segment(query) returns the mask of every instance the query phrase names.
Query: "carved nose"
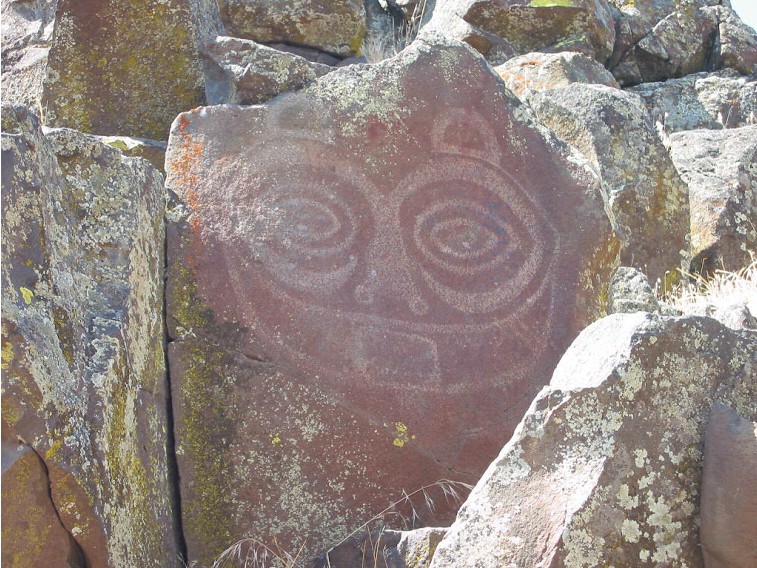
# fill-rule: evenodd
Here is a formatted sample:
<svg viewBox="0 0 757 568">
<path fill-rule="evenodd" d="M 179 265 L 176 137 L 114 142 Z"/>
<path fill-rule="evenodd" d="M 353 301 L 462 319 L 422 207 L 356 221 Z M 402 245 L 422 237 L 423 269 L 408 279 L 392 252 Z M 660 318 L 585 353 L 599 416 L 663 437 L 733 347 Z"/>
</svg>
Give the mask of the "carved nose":
<svg viewBox="0 0 757 568">
<path fill-rule="evenodd" d="M 421 298 L 408 270 L 408 259 L 398 231 L 391 231 L 384 228 L 384 232 L 375 239 L 369 250 L 362 282 L 355 287 L 355 298 L 361 303 L 368 305 L 392 305 L 403 304 L 417 315 L 422 315 L 428 312 L 428 304 Z"/>
</svg>

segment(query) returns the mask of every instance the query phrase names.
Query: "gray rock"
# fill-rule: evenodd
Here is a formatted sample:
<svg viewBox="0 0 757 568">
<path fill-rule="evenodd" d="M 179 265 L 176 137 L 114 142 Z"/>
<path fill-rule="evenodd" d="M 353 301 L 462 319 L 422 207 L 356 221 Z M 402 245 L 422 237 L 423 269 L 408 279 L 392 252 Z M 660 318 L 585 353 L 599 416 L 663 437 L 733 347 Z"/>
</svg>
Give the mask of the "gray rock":
<svg viewBox="0 0 757 568">
<path fill-rule="evenodd" d="M 200 47 L 206 39 L 223 33 L 216 0 L 166 0 L 159 2 L 122 2 L 118 0 L 98 0 L 94 3 L 75 0 L 58 0 L 53 38 L 48 58 L 42 100 L 45 125 L 74 128 L 92 134 L 129 136 L 166 141 L 171 122 L 178 113 L 206 102 Z"/>
<path fill-rule="evenodd" d="M 641 96 L 653 119 L 657 121 L 666 134 L 687 130 L 735 128 L 757 123 L 757 80 L 753 77 L 743 77 L 733 70 L 725 70 L 711 73 L 704 72 L 662 82 L 642 84 L 628 90 Z"/>
<path fill-rule="evenodd" d="M 528 91 L 538 91 L 557 88 L 576 82 L 594 84 L 600 84 L 616 88 L 620 87 L 610 72 L 595 60 L 577 52 L 542 53 L 535 52 L 512 58 L 502 65 L 495 67 L 495 71 L 503 78 L 507 87 L 521 98 Z"/>
<path fill-rule="evenodd" d="M 139 138 L 135 138 L 120 136 L 99 136 L 96 138 L 105 144 L 121 151 L 122 155 L 130 157 L 136 157 L 143 158 L 150 162 L 161 174 L 165 174 L 164 167 L 166 147 L 166 142 Z"/>
<path fill-rule="evenodd" d="M 3 0 L 0 4 L 0 26 L 2 37 L 2 74 L 0 78 L 3 102 L 23 104 L 39 109 L 42 96 L 42 86 L 46 68 L 48 52 L 52 36 L 52 28 L 57 0 Z"/>
<path fill-rule="evenodd" d="M 757 565 L 757 473 L 757 423 L 743 418 L 735 409 L 717 402 L 712 408 L 705 432 L 701 496 L 700 535 L 705 568 L 751 568 Z"/>
<path fill-rule="evenodd" d="M 442 528 L 428 527 L 409 531 L 405 531 L 401 533 L 400 539 L 396 546 L 398 554 L 403 560 L 406 568 L 428 568 L 432 560 L 437 547 L 448 531 L 448 528 Z"/>
<path fill-rule="evenodd" d="M 120 152 L 76 131 L 57 129 L 43 133 L 38 121 L 24 106 L 3 106 L 2 119 L 3 224 L 2 245 L 3 422 L 44 460 L 50 483 L 50 492 L 62 523 L 81 548 L 88 566 L 172 566 L 178 549 L 167 447 L 167 390 L 163 344 L 163 307 L 164 194 L 162 177 L 146 160 L 122 157 Z"/>
<path fill-rule="evenodd" d="M 206 92 L 209 104 L 233 103 L 238 104 L 258 104 L 286 91 L 297 90 L 318 77 L 332 70 L 329 66 L 311 62 L 302 57 L 258 44 L 250 40 L 219 36 L 210 41 L 205 47 L 204 52 L 210 63 L 206 67 Z"/>
<path fill-rule="evenodd" d="M 702 471 L 702 441 L 711 407 L 718 401 L 727 404 L 748 420 L 757 419 L 757 333 L 737 333 L 708 318 L 671 318 L 640 313 L 611 315 L 584 330 L 560 361 L 549 386 L 537 396 L 512 438 L 475 487 L 434 556 L 431 568 L 500 568 L 504 566 L 677 566 L 702 567 L 698 521 L 699 490 Z"/>
<path fill-rule="evenodd" d="M 691 247 L 692 253 L 691 270 L 696 272 L 711 273 L 718 269 L 733 271 L 749 264 L 751 258 L 749 252 L 757 249 L 757 125 L 727 130 L 700 130 L 675 133 L 670 137 L 671 157 L 681 176 L 688 185 L 691 214 Z"/>
<path fill-rule="evenodd" d="M 497 3 L 484 0 L 436 0 L 430 20 L 422 29 L 422 33 L 437 32 L 467 43 L 483 54 L 493 64 L 501 64 L 511 57 L 535 51 L 580 51 L 604 63 L 612 52 L 615 35 L 615 28 L 609 5 L 606 0 L 573 0 L 569 2 L 536 0 L 527 3 L 517 0 L 503 0 Z"/>
<path fill-rule="evenodd" d="M 266 0 L 218 0 L 222 19 L 230 35 L 263 43 L 287 42 L 296 45 L 311 47 L 341 57 L 345 57 L 357 54 L 360 48 L 365 31 L 366 19 L 365 7 L 362 0 L 295 0 L 284 2 L 273 2 Z"/>
<path fill-rule="evenodd" d="M 740 19 L 736 13 L 726 6 L 717 6 L 710 9 L 715 12 L 718 23 L 718 40 L 719 46 L 717 68 L 732 68 L 743 74 L 754 73 L 757 69 L 757 33 Z"/>
<path fill-rule="evenodd" d="M 639 311 L 655 312 L 660 310 L 660 306 L 645 275 L 635 268 L 622 266 L 617 269 L 608 289 L 608 313 L 631 313 Z"/>
<path fill-rule="evenodd" d="M 597 170 L 602 180 L 602 193 L 611 222 L 622 243 L 621 265 L 640 267 L 653 283 L 660 279 L 665 290 L 677 268 L 688 268 L 689 205 L 687 188 L 680 178 L 639 97 L 607 86 L 574 83 L 567 86 L 533 93 L 528 99 L 539 120 L 554 131 L 561 139 L 577 148 Z"/>
</svg>

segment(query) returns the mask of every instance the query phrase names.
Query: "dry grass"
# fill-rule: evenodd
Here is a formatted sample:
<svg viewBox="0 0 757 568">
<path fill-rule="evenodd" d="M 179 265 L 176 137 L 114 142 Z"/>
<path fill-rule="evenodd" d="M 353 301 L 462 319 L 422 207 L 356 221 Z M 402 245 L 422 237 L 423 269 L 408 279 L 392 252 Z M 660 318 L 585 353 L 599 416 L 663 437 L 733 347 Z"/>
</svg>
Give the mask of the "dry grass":
<svg viewBox="0 0 757 568">
<path fill-rule="evenodd" d="M 694 274 L 684 273 L 686 280 L 660 299 L 666 305 L 687 314 L 707 314 L 736 305 L 745 305 L 753 315 L 757 315 L 757 257 L 752 254 L 752 262 L 747 266 L 736 272 L 718 270 L 709 278 Z"/>
<path fill-rule="evenodd" d="M 381 553 L 381 533 L 388 529 L 410 530 L 421 525 L 423 512 L 434 513 L 439 498 L 459 507 L 473 486 L 464 482 L 442 479 L 408 493 L 403 491 L 402 497 L 350 533 L 325 553 L 325 563 L 329 566 L 329 553 L 350 539 L 360 535 L 367 535 L 367 541 L 371 549 L 367 557 L 373 557 L 373 563 L 369 563 L 365 568 L 372 568 L 379 565 L 379 557 Z M 231 546 L 216 559 L 211 568 L 303 568 L 309 559 L 303 557 L 304 551 L 304 544 L 295 552 L 288 551 L 278 544 L 278 540 L 274 536 L 272 545 L 253 538 L 242 539 Z M 186 568 L 201 568 L 196 562 L 191 562 Z"/>
<path fill-rule="evenodd" d="M 399 26 L 393 27 L 391 32 L 384 35 L 367 35 L 362 46 L 361 51 L 369 63 L 376 63 L 392 57 L 398 54 L 414 41 L 417 35 L 424 17 L 426 8 L 426 0 L 420 0 L 409 19 L 403 21 Z"/>
</svg>

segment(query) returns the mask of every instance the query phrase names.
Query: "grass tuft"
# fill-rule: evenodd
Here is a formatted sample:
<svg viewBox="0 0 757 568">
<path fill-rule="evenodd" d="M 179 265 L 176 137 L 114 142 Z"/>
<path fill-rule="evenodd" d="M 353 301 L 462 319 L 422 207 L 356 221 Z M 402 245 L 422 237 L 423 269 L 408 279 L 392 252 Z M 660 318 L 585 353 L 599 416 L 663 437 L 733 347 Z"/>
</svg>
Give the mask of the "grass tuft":
<svg viewBox="0 0 757 568">
<path fill-rule="evenodd" d="M 367 61 L 372 64 L 379 62 L 397 55 L 415 40 L 425 15 L 426 7 L 426 0 L 420 0 L 414 9 L 410 19 L 403 19 L 399 25 L 392 27 L 391 31 L 383 35 L 367 34 L 362 45 L 361 50 Z"/>
<path fill-rule="evenodd" d="M 669 293 L 660 298 L 662 303 L 687 315 L 695 315 L 710 314 L 737 305 L 744 305 L 752 315 L 757 315 L 757 257 L 752 253 L 752 262 L 747 266 L 735 272 L 718 270 L 710 277 L 683 272 L 684 280 Z"/>
</svg>

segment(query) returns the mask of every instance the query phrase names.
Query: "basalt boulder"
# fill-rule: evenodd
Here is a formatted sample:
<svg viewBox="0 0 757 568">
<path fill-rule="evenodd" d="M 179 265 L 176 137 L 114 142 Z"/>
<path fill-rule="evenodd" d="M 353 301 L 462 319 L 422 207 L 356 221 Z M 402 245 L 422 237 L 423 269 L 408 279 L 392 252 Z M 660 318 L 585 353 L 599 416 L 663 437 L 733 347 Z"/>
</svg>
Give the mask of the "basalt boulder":
<svg viewBox="0 0 757 568">
<path fill-rule="evenodd" d="M 757 125 L 725 130 L 700 130 L 675 133 L 670 137 L 671 156 L 684 181 L 688 183 L 691 214 L 691 270 L 697 273 L 711 274 L 718 270 L 736 271 L 749 264 L 757 245 Z"/>
<path fill-rule="evenodd" d="M 562 139 L 577 148 L 597 169 L 602 179 L 602 192 L 612 224 L 622 242 L 621 263 L 641 269 L 653 284 L 660 281 L 665 289 L 681 268 L 688 268 L 689 250 L 689 200 L 687 186 L 681 179 L 646 109 L 637 95 L 603 85 L 575 83 L 562 87 L 534 92 L 526 98 L 540 120 Z"/>
<path fill-rule="evenodd" d="M 360 48 L 366 25 L 366 12 L 363 0 L 289 0 L 285 1 L 255 0 L 218 0 L 221 17 L 230 35 L 263 43 L 287 42 L 296 45 L 311 47 L 341 57 L 347 57 L 357 54 Z"/>
<path fill-rule="evenodd" d="M 438 38 L 417 42 L 395 58 L 373 66 L 354 66 L 335 70 L 300 92 L 283 95 L 257 107 L 210 106 L 179 115 L 173 126 L 167 158 L 168 187 L 177 194 L 169 215 L 167 289 L 169 349 L 184 527 L 190 559 L 206 562 L 236 539 L 249 536 L 309 550 L 338 541 L 407 491 L 444 478 L 474 480 L 493 458 L 573 337 L 602 311 L 608 280 L 617 262 L 618 244 L 605 215 L 596 180 L 580 157 L 540 127 L 479 55 L 463 44 Z M 441 503 L 434 512 L 420 504 L 417 511 L 426 523 L 451 521 L 451 508 Z"/>
<path fill-rule="evenodd" d="M 74 0 L 58 0 L 54 31 L 48 59 L 42 99 L 45 125 L 67 127 L 94 134 L 127 136 L 165 141 L 172 121 L 179 112 L 205 103 L 203 68 L 200 49 L 203 42 L 222 33 L 222 26 L 215 0 L 169 0 L 161 2 L 139 0 L 126 3 L 116 0 L 96 0 L 85 2 Z"/>
<path fill-rule="evenodd" d="M 119 151 L 79 132 L 60 128 L 43 132 L 38 121 L 25 106 L 4 106 L 2 116 L 3 227 L 2 272 L 2 415 L 4 466 L 6 441 L 23 441 L 34 453 L 27 453 L 23 463 L 36 469 L 34 484 L 44 483 L 50 499 L 60 521 L 81 550 L 87 567 L 173 565 L 177 560 L 178 542 L 168 450 L 167 389 L 165 372 L 163 302 L 164 193 L 161 175 L 143 159 L 122 157 Z M 37 526 L 42 510 L 19 511 L 22 502 L 13 497 L 7 505 L 20 513 L 12 519 L 3 518 L 3 535 L 10 549 L 21 544 L 13 538 L 24 525 Z M 43 551 L 59 545 L 60 530 L 51 530 L 36 543 Z M 73 547 L 60 546 L 61 560 Z"/>
<path fill-rule="evenodd" d="M 731 69 L 712 73 L 699 73 L 663 82 L 649 83 L 634 87 L 628 90 L 641 96 L 652 118 L 660 123 L 666 134 L 688 130 L 735 128 L 757 123 L 757 80 L 753 77 L 743 77 Z"/>
<path fill-rule="evenodd" d="M 423 32 L 435 31 L 469 44 L 484 55 L 492 64 L 500 64 L 513 57 L 535 51 L 579 51 L 604 63 L 612 52 L 615 38 L 615 26 L 610 7 L 606 0 L 505 0 L 494 2 L 490 0 L 436 0 L 430 20 L 423 27 Z"/>
<path fill-rule="evenodd" d="M 658 316 L 642 313 L 612 315 L 593 324 L 580 335 L 561 360 L 550 383 L 533 402 L 514 435 L 478 483 L 434 555 L 431 568 L 499 568 L 503 566 L 611 566 L 624 567 L 659 566 L 703 567 L 699 536 L 700 483 L 703 469 L 703 442 L 711 408 L 721 401 L 752 422 L 757 416 L 757 332 L 738 333 L 709 318 Z M 734 543 L 746 543 L 739 533 L 744 512 L 747 526 L 754 526 L 747 504 L 733 515 Z M 726 472 L 714 481 L 723 496 L 732 489 Z M 747 491 L 741 503 L 754 502 Z"/>
</svg>

